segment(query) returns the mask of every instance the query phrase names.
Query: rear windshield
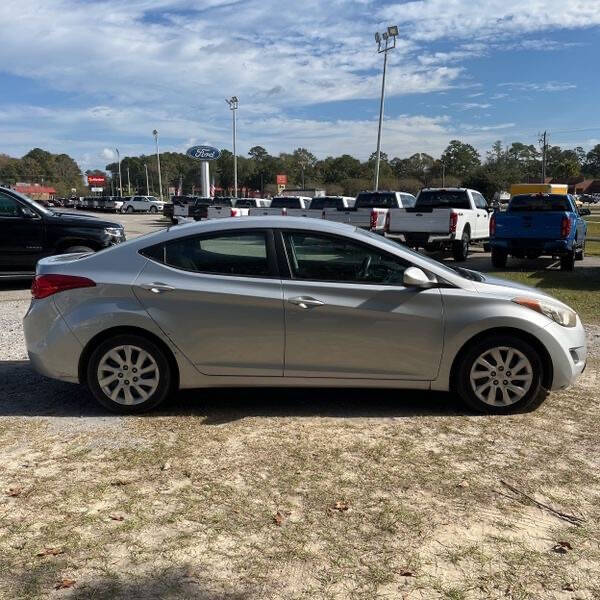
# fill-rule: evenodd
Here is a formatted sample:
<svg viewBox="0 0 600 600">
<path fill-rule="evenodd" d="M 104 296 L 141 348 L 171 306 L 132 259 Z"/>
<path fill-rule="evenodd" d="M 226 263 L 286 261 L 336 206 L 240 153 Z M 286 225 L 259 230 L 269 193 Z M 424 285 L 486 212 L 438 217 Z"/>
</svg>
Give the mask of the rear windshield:
<svg viewBox="0 0 600 600">
<path fill-rule="evenodd" d="M 230 198 L 217 197 L 214 197 L 210 203 L 215 206 L 224 206 L 229 207 L 233 206 L 232 201 Z"/>
<path fill-rule="evenodd" d="M 434 209 L 445 208 L 470 209 L 469 199 L 466 191 L 452 190 L 431 190 L 429 191 L 421 191 L 416 199 L 415 208 L 430 208 Z"/>
<path fill-rule="evenodd" d="M 555 194 L 533 194 L 531 195 L 517 195 L 512 198 L 508 208 L 509 212 L 533 212 L 546 211 L 550 212 L 555 211 L 570 211 L 571 207 L 567 196 Z"/>
<path fill-rule="evenodd" d="M 316 197 L 312 199 L 311 204 L 311 209 L 337 208 L 344 208 L 344 202 L 342 198 L 338 197 L 331 197 L 325 196 L 323 197 Z"/>
<path fill-rule="evenodd" d="M 294 197 L 276 197 L 272 199 L 271 208 L 302 208 L 300 198 Z"/>
<path fill-rule="evenodd" d="M 362 192 L 358 194 L 355 205 L 356 208 L 397 208 L 398 206 L 395 193 L 391 192 Z"/>
<path fill-rule="evenodd" d="M 257 203 L 256 199 L 252 199 L 243 198 L 236 200 L 235 206 L 238 207 L 245 208 L 256 207 Z"/>
</svg>

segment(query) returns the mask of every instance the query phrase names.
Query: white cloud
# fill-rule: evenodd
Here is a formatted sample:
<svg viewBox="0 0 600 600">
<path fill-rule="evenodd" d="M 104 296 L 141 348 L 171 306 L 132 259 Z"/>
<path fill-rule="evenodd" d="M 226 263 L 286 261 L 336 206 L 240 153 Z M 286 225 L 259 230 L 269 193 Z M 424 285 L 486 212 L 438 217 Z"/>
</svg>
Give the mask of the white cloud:
<svg viewBox="0 0 600 600">
<path fill-rule="evenodd" d="M 106 148 L 105 148 L 100 152 L 100 157 L 106 161 L 109 162 L 113 161 L 116 157 L 115 153 L 112 149 Z"/>
<path fill-rule="evenodd" d="M 565 82 L 549 81 L 547 82 L 506 82 L 497 84 L 500 87 L 504 87 L 511 90 L 531 91 L 538 92 L 558 92 L 577 88 L 575 84 Z"/>
</svg>

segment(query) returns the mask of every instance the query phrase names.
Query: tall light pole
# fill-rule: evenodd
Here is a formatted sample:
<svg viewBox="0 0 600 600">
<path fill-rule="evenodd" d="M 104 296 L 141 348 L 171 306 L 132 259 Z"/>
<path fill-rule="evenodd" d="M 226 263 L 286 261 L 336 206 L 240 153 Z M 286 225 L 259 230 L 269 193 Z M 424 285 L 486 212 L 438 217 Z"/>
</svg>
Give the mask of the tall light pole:
<svg viewBox="0 0 600 600">
<path fill-rule="evenodd" d="M 396 47 L 396 38 L 398 35 L 398 26 L 389 26 L 386 32 L 380 34 L 379 32 L 375 33 L 375 40 L 378 46 L 378 53 L 384 53 L 383 72 L 380 105 L 378 131 L 376 157 L 376 164 L 374 186 L 375 191 L 378 191 L 379 181 L 380 155 L 381 151 L 381 138 L 384 104 L 385 86 L 387 62 L 387 53 Z"/>
<path fill-rule="evenodd" d="M 130 169 L 128 165 L 127 170 L 128 188 L 128 195 L 131 196 L 131 190 L 130 173 Z"/>
<path fill-rule="evenodd" d="M 159 183 L 159 189 L 160 199 L 162 202 L 163 198 L 162 181 L 161 175 L 160 158 L 158 140 L 158 131 L 154 128 L 153 133 L 155 143 L 157 160 L 157 164 Z"/>
<path fill-rule="evenodd" d="M 121 165 L 120 152 L 116 147 L 115 149 L 117 154 L 118 160 L 119 180 L 119 197 L 122 197 L 122 184 Z"/>
<path fill-rule="evenodd" d="M 145 162 L 144 164 L 146 179 L 147 193 L 148 197 L 150 194 L 149 185 L 148 170 L 147 165 Z"/>
<path fill-rule="evenodd" d="M 229 99 L 225 99 L 232 112 L 233 144 L 234 172 L 234 197 L 237 197 L 238 193 L 237 172 L 237 166 L 236 143 L 236 111 L 238 108 L 239 102 L 237 96 L 233 96 Z"/>
<path fill-rule="evenodd" d="M 442 162 L 442 187 L 445 187 L 445 164 L 446 163 Z"/>
</svg>

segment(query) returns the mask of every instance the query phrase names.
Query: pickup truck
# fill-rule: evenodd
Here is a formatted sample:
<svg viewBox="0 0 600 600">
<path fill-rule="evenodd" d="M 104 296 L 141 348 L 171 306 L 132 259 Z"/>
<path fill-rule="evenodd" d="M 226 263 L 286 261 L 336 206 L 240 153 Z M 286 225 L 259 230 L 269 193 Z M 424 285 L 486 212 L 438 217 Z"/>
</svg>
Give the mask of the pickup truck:
<svg viewBox="0 0 600 600">
<path fill-rule="evenodd" d="M 147 212 L 154 213 L 162 212 L 165 204 L 166 203 L 152 196 L 132 196 L 122 198 L 123 203 L 119 210 L 122 213 Z"/>
<path fill-rule="evenodd" d="M 235 217 L 248 216 L 250 209 L 257 208 L 269 208 L 271 201 L 266 199 L 258 198 L 238 198 L 234 200 L 234 206 L 230 207 L 224 206 L 208 206 L 207 219 L 211 219 L 229 217 Z"/>
<path fill-rule="evenodd" d="M 272 200 L 269 208 L 252 208 L 248 211 L 250 216 L 279 215 L 283 215 L 301 217 L 307 217 L 312 216 L 309 212 L 311 201 L 311 197 L 297 196 L 276 196 Z"/>
<path fill-rule="evenodd" d="M 555 194 L 519 194 L 511 199 L 506 212 L 496 212 L 492 217 L 490 227 L 492 255 L 492 265 L 497 268 L 506 268 L 508 255 L 518 258 L 537 258 L 541 256 L 560 257 L 561 270 L 573 271 L 575 260 L 584 260 L 587 225 L 575 203 L 571 195 Z"/>
<path fill-rule="evenodd" d="M 409 246 L 415 248 L 423 248 L 428 251 L 451 249 L 455 262 L 467 260 L 470 242 L 483 242 L 486 251 L 489 240 L 489 216 L 491 209 L 483 196 L 475 190 L 463 188 L 424 188 L 418 193 L 414 207 L 406 209 L 395 209 L 388 212 L 384 229 L 386 237 L 395 238 L 405 242 Z"/>
<path fill-rule="evenodd" d="M 386 214 L 389 209 L 408 207 L 414 205 L 415 197 L 411 194 L 403 192 L 391 191 L 367 191 L 358 193 L 353 207 L 346 210 L 328 211 L 322 216 L 327 220 L 349 224 L 361 228 L 382 231 L 385 223 Z"/>
</svg>

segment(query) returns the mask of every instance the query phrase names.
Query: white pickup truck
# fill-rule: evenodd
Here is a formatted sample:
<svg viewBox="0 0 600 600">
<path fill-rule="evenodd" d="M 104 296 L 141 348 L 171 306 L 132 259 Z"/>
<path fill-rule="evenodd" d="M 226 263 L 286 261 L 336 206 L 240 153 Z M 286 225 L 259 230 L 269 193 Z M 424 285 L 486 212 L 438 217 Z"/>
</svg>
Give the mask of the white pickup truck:
<svg viewBox="0 0 600 600">
<path fill-rule="evenodd" d="M 309 210 L 311 201 L 311 197 L 297 196 L 275 196 L 271 202 L 270 207 L 266 208 L 252 208 L 248 211 L 250 216 L 277 215 L 283 215 L 301 217 L 308 217 L 312 216 Z"/>
<path fill-rule="evenodd" d="M 413 206 L 416 198 L 411 194 L 403 192 L 391 191 L 365 191 L 358 194 L 353 208 L 346 210 L 329 211 L 322 217 L 327 220 L 345 223 L 364 229 L 383 230 L 385 222 L 385 215 L 389 209 L 408 207 Z"/>
<path fill-rule="evenodd" d="M 124 213 L 143 212 L 157 213 L 163 211 L 165 202 L 158 199 L 152 196 L 132 196 L 128 197 L 124 197 L 122 206 L 120 208 L 120 212 Z"/>
<path fill-rule="evenodd" d="M 421 190 L 417 196 L 415 206 L 411 208 L 390 210 L 387 214 L 383 232 L 388 237 L 398 239 L 415 248 L 423 248 L 428 251 L 451 249 L 455 261 L 465 261 L 468 255 L 469 245 L 473 242 L 483 242 L 485 249 L 489 241 L 490 208 L 484 197 L 475 190 L 463 188 L 426 188 Z"/>
<path fill-rule="evenodd" d="M 211 219 L 229 217 L 233 217 L 248 216 L 251 209 L 264 208 L 269 208 L 271 201 L 266 199 L 258 198 L 238 198 L 233 200 L 233 206 L 208 206 L 207 219 Z"/>
</svg>

